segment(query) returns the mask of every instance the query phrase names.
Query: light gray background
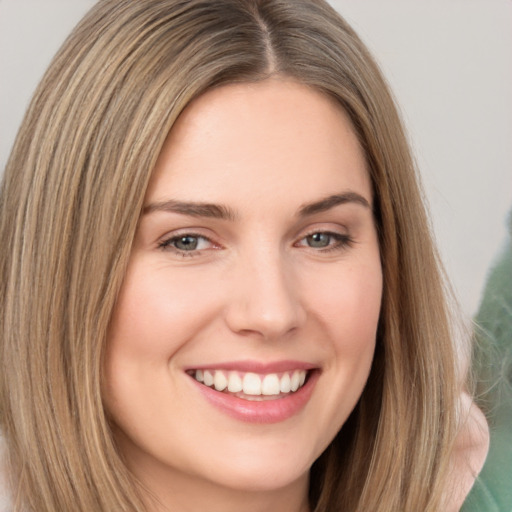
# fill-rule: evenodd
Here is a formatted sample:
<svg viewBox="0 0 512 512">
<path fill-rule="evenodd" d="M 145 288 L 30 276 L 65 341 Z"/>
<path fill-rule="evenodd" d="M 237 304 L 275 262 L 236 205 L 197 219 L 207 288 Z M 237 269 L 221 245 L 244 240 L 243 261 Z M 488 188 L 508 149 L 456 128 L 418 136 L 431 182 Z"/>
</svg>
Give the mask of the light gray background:
<svg viewBox="0 0 512 512">
<path fill-rule="evenodd" d="M 470 316 L 476 311 L 487 271 L 505 238 L 505 218 L 512 204 L 512 1 L 505 0 L 331 0 L 331 4 L 351 23 L 376 56 L 394 91 L 403 114 L 423 177 L 426 193 L 432 209 L 432 219 L 443 258 L 465 312 Z M 0 0 L 0 164 L 2 171 L 26 106 L 35 87 L 51 58 L 73 26 L 95 1 L 91 0 Z"/>
</svg>

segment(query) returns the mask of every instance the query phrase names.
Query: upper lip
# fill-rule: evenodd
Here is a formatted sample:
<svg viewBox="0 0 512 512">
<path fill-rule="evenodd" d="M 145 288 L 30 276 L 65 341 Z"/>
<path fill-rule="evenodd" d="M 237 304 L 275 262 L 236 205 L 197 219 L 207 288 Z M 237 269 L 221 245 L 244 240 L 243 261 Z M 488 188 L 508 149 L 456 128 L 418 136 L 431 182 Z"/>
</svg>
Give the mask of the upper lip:
<svg viewBox="0 0 512 512">
<path fill-rule="evenodd" d="M 319 367 L 317 365 L 302 361 L 287 360 L 283 360 L 271 362 L 265 362 L 249 360 L 242 360 L 240 361 L 234 361 L 218 362 L 198 365 L 185 368 L 185 371 L 194 370 L 200 370 L 215 369 L 233 371 L 250 372 L 260 374 L 276 373 L 297 370 L 311 370 Z"/>
</svg>

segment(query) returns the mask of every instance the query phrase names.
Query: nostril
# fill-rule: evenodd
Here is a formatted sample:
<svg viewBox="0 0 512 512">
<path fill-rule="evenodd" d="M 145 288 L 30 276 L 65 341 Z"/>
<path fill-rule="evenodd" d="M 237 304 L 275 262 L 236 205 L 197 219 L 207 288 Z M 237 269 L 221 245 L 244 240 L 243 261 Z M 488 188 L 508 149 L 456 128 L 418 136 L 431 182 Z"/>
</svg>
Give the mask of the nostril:
<svg viewBox="0 0 512 512">
<path fill-rule="evenodd" d="M 289 335 L 302 325 L 303 321 L 303 315 L 298 304 L 279 304 L 274 299 L 273 303 L 267 302 L 247 304 L 233 304 L 230 308 L 227 314 L 226 319 L 228 325 L 232 331 L 245 336 L 258 335 L 266 339 L 273 339 Z"/>
</svg>

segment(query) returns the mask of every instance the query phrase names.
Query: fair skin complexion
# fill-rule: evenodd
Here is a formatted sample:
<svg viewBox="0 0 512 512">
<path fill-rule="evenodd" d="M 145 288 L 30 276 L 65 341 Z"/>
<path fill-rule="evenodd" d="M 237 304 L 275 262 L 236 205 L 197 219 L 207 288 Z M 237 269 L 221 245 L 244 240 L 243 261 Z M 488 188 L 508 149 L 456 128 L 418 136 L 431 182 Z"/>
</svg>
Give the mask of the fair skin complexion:
<svg viewBox="0 0 512 512">
<path fill-rule="evenodd" d="M 382 277 L 378 242 L 372 212 L 372 191 L 363 153 L 346 114 L 335 102 L 318 92 L 282 77 L 258 83 L 225 86 L 206 93 L 186 108 L 170 132 L 153 173 L 123 286 L 113 315 L 105 364 L 105 402 L 121 449 L 131 470 L 159 502 L 147 501 L 151 511 L 259 511 L 306 512 L 310 468 L 347 419 L 362 392 L 371 367 L 382 292 Z M 226 392 L 226 378 L 235 390 L 237 377 L 245 384 L 242 391 Z"/>
<path fill-rule="evenodd" d="M 475 479 L 483 467 L 489 447 L 489 429 L 485 417 L 478 407 L 473 403 L 470 397 L 465 391 L 460 394 L 459 409 L 459 415 L 461 424 L 450 462 L 450 475 L 446 487 L 445 500 L 446 504 L 444 509 L 448 512 L 458 512 L 463 504 L 474 483 Z"/>
</svg>

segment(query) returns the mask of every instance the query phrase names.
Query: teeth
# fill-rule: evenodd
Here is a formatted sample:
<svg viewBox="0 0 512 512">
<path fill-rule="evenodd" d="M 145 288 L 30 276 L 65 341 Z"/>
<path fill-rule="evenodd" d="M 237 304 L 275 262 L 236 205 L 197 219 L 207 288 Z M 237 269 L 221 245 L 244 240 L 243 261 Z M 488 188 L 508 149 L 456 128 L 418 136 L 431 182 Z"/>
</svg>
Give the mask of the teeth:
<svg viewBox="0 0 512 512">
<path fill-rule="evenodd" d="M 206 386 L 212 386 L 214 383 L 214 378 L 211 372 L 207 370 L 203 372 L 203 381 Z"/>
<path fill-rule="evenodd" d="M 280 392 L 280 384 L 278 376 L 275 374 L 270 374 L 265 376 L 262 382 L 261 389 L 263 395 L 278 395 Z"/>
<path fill-rule="evenodd" d="M 280 391 L 283 393 L 289 393 L 291 390 L 291 382 L 290 375 L 286 372 L 281 379 L 280 382 Z"/>
<path fill-rule="evenodd" d="M 291 379 L 291 391 L 294 392 L 299 388 L 300 383 L 300 379 L 299 372 L 297 371 L 295 371 L 292 376 Z"/>
<path fill-rule="evenodd" d="M 262 382 L 260 378 L 257 374 L 251 373 L 246 373 L 243 379 L 243 390 L 244 394 L 251 395 L 261 395 Z"/>
<path fill-rule="evenodd" d="M 231 372 L 229 373 L 228 384 L 228 391 L 234 393 L 236 393 L 242 391 L 243 389 L 242 379 L 240 377 L 237 372 Z"/>
<path fill-rule="evenodd" d="M 222 391 L 227 387 L 228 383 L 227 379 L 223 372 L 219 371 L 215 371 L 214 380 L 214 386 L 217 391 Z"/>
<path fill-rule="evenodd" d="M 276 396 L 296 391 L 305 384 L 307 373 L 305 370 L 296 370 L 292 372 L 285 372 L 279 375 L 275 373 L 260 375 L 250 372 L 246 373 L 234 371 L 226 372 L 222 370 L 196 370 L 193 375 L 197 381 L 220 392 L 242 393 L 248 397 L 267 396 Z"/>
</svg>

